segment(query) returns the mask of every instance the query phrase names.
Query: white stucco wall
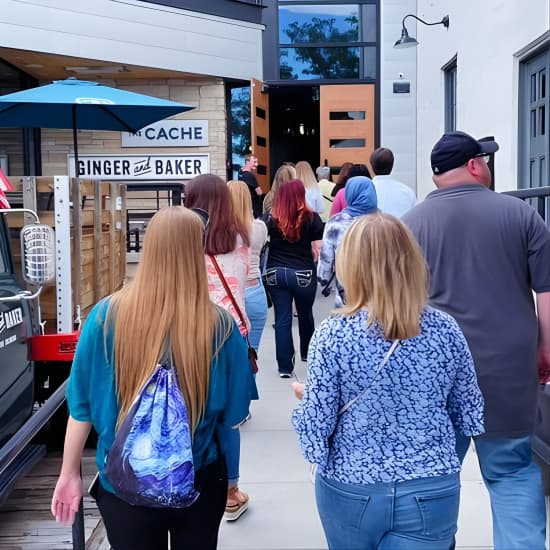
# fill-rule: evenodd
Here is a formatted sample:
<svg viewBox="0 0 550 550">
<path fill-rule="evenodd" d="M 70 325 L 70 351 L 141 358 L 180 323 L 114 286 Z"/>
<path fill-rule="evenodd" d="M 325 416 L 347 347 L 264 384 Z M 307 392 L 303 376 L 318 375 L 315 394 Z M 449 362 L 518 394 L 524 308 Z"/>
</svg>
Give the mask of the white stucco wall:
<svg viewBox="0 0 550 550">
<path fill-rule="evenodd" d="M 394 153 L 395 161 L 393 176 L 416 190 L 417 159 L 416 154 L 416 49 L 397 50 L 393 48 L 393 44 L 401 35 L 401 22 L 406 13 L 416 13 L 416 0 L 383 0 L 380 5 L 381 38 L 380 97 L 380 146 L 389 147 Z M 393 82 L 399 80 L 410 81 L 411 89 L 410 94 L 393 94 Z M 414 22 L 410 28 L 414 30 Z"/>
<path fill-rule="evenodd" d="M 133 0 L 35 0 L 31 3 L 12 0 L 3 0 L 0 27 L 1 46 L 5 47 L 38 51 L 113 62 L 160 68 L 197 74 L 241 79 L 262 78 L 262 55 L 261 50 L 262 26 Z"/>
<path fill-rule="evenodd" d="M 416 48 L 418 64 L 417 89 L 418 192 L 421 198 L 433 189 L 429 159 L 431 148 L 444 131 L 444 92 L 442 67 L 457 53 L 457 129 L 466 131 L 477 137 L 493 134 L 501 147 L 495 158 L 496 190 L 501 191 L 517 188 L 518 111 L 518 85 L 519 61 L 515 54 L 550 29 L 550 4 L 548 0 L 418 0 L 418 16 L 430 21 L 438 21 L 448 13 L 450 20 L 449 30 L 441 26 L 428 27 L 418 24 L 416 35 L 420 43 Z"/>
</svg>

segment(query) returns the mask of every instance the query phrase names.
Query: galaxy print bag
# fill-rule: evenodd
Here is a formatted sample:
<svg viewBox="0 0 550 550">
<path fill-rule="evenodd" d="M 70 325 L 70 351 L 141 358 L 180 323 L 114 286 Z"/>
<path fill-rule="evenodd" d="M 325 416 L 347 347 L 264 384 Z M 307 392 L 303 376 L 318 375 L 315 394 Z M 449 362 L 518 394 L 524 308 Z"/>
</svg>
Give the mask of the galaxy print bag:
<svg viewBox="0 0 550 550">
<path fill-rule="evenodd" d="M 158 508 L 182 508 L 190 506 L 197 500 L 199 493 L 194 487 L 194 470 L 190 429 L 187 410 L 183 396 L 177 380 L 176 372 L 171 365 L 162 364 L 158 366 L 137 397 L 128 414 L 118 430 L 113 445 L 108 454 L 104 473 L 114 489 L 117 496 L 131 505 Z"/>
</svg>

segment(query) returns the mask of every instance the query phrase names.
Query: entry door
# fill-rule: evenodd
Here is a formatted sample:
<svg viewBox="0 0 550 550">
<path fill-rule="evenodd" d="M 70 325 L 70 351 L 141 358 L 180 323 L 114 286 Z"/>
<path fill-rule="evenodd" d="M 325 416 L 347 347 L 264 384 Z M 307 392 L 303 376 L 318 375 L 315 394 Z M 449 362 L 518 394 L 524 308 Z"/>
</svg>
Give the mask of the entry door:
<svg viewBox="0 0 550 550">
<path fill-rule="evenodd" d="M 521 167 L 520 187 L 533 188 L 550 185 L 550 66 L 550 49 L 523 64 L 521 76 L 523 89 L 521 94 L 520 119 L 522 129 L 520 143 L 520 163 Z"/>
<path fill-rule="evenodd" d="M 258 158 L 258 164 L 256 177 L 260 186 L 266 194 L 270 188 L 269 139 L 269 98 L 265 84 L 252 78 L 251 83 L 251 153 Z"/>
<path fill-rule="evenodd" d="M 356 85 L 328 85 L 320 86 L 320 162 L 327 160 L 329 166 L 338 167 L 347 162 L 360 163 L 369 165 L 368 160 L 375 146 L 374 140 L 375 130 L 375 84 L 358 84 Z"/>
</svg>

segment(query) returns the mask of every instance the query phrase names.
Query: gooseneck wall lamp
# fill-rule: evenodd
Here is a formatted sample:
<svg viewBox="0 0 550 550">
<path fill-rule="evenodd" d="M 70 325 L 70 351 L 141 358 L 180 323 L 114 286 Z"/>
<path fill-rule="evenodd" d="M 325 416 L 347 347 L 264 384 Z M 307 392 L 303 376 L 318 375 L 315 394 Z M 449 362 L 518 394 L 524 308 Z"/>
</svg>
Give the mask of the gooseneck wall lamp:
<svg viewBox="0 0 550 550">
<path fill-rule="evenodd" d="M 413 18 L 427 26 L 439 25 L 440 24 L 447 28 L 449 27 L 449 16 L 447 15 L 443 17 L 441 21 L 431 23 L 427 22 L 413 14 L 406 14 L 402 21 L 402 31 L 401 38 L 395 42 L 394 47 L 400 49 L 412 47 L 418 45 L 418 41 L 413 37 L 409 36 L 408 32 L 405 25 L 405 20 L 409 17 Z"/>
</svg>

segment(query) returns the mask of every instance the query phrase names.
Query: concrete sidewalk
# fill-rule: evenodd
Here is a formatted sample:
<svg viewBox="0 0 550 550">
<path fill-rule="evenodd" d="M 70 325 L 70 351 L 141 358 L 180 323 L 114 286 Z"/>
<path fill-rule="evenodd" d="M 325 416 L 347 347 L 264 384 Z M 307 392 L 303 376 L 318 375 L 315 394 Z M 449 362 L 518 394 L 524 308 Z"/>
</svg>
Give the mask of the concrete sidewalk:
<svg viewBox="0 0 550 550">
<path fill-rule="evenodd" d="M 272 308 L 263 336 L 259 357 L 260 372 L 257 377 L 260 400 L 253 403 L 251 420 L 242 427 L 241 458 L 241 488 L 250 494 L 250 508 L 238 521 L 231 523 L 223 521 L 218 546 L 220 550 L 321 550 L 327 547 L 314 500 L 314 488 L 309 478 L 308 464 L 302 459 L 290 420 L 291 409 L 297 404 L 290 386 L 293 380 L 279 379 L 276 366 Z M 491 519 L 489 500 L 481 479 L 475 455 L 472 450 L 467 455 L 462 474 L 461 506 L 457 539 L 457 550 L 479 550 L 492 548 Z M 315 307 L 315 318 L 317 324 L 331 312 L 333 297 L 325 298 L 318 294 Z M 304 380 L 306 376 L 306 363 L 298 362 L 296 371 L 300 379 Z M 299 344 L 295 319 L 295 345 Z"/>
</svg>

